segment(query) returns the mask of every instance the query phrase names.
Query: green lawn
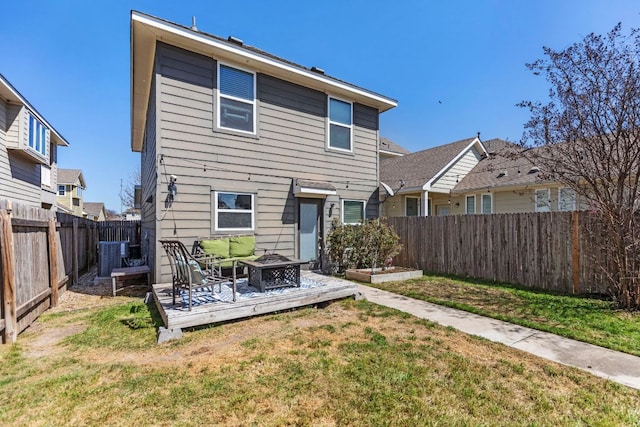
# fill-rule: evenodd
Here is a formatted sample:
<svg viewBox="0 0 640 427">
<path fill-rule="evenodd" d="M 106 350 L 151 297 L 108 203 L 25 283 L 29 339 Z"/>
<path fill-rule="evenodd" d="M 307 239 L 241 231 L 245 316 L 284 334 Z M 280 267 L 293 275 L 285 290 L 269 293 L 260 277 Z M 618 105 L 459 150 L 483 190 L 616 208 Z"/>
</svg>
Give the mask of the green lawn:
<svg viewBox="0 0 640 427">
<path fill-rule="evenodd" d="M 308 308 L 187 331 L 183 339 L 156 346 L 157 313 L 134 298 L 119 297 L 120 305 L 46 314 L 20 336 L 17 344 L 0 346 L 0 425 L 236 425 L 407 426 L 446 425 L 611 426 L 640 424 L 639 391 L 478 338 L 365 301 L 342 300 L 322 309 Z"/>
<path fill-rule="evenodd" d="M 381 283 L 373 286 L 410 297 L 464 310 L 586 342 L 640 356 L 640 315 L 616 309 L 611 302 L 591 298 L 557 295 L 498 284 L 489 284 L 479 281 L 448 278 L 437 276 L 424 276 L 410 281 Z"/>
</svg>

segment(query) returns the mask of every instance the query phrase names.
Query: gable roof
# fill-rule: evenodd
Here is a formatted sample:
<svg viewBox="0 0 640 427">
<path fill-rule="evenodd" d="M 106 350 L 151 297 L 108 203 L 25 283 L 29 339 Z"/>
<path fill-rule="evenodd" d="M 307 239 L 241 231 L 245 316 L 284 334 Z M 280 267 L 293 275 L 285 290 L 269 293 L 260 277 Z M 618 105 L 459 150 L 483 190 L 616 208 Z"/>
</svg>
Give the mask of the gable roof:
<svg viewBox="0 0 640 427">
<path fill-rule="evenodd" d="M 270 75 L 324 92 L 328 91 L 337 96 L 344 96 L 359 103 L 376 108 L 381 113 L 398 105 L 396 100 L 329 76 L 316 67 L 308 68 L 283 59 L 256 48 L 242 44 L 230 38 L 226 39 L 159 18 L 136 11 L 131 11 L 131 138 L 131 147 L 133 151 L 141 151 L 155 54 L 156 41 L 160 40 L 165 43 L 169 44 L 211 57 L 240 62 L 245 66 Z"/>
<path fill-rule="evenodd" d="M 11 103 L 21 104 L 27 107 L 36 118 L 49 129 L 52 141 L 59 146 L 69 146 L 69 144 L 55 128 L 32 106 L 4 76 L 0 73 L 0 97 Z"/>
<path fill-rule="evenodd" d="M 81 170 L 73 169 L 58 169 L 58 173 L 57 180 L 58 184 L 70 184 L 75 185 L 79 180 L 81 188 L 86 188 L 86 184 Z"/>
<path fill-rule="evenodd" d="M 451 192 L 456 193 L 461 193 L 490 188 L 495 188 L 513 186 L 523 186 L 542 182 L 532 163 L 524 157 L 516 155 L 521 149 L 517 145 L 510 142 L 499 139 L 494 139 L 484 142 L 488 146 L 489 156 L 481 161 L 465 176 L 460 181 Z"/>
<path fill-rule="evenodd" d="M 84 210 L 87 214 L 92 216 L 99 217 L 101 212 L 104 212 L 104 203 L 100 202 L 84 202 L 83 205 Z"/>
<path fill-rule="evenodd" d="M 398 157 L 382 160 L 380 164 L 380 180 L 393 188 L 397 188 L 400 181 L 404 182 L 403 191 L 410 191 L 427 190 L 428 185 L 463 154 L 467 149 L 477 143 L 485 151 L 480 140 L 476 137 L 472 137 Z"/>
<path fill-rule="evenodd" d="M 389 139 L 384 137 L 380 137 L 380 147 L 379 149 L 381 153 L 386 153 L 392 155 L 402 155 L 409 154 L 410 151 L 399 145 Z"/>
</svg>

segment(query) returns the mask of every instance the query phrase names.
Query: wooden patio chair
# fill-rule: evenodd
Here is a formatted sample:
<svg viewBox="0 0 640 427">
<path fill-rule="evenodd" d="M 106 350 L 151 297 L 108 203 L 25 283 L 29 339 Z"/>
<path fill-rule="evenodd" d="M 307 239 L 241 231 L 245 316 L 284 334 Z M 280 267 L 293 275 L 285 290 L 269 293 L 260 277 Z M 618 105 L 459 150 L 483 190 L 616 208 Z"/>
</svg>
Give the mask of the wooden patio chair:
<svg viewBox="0 0 640 427">
<path fill-rule="evenodd" d="M 192 302 L 193 289 L 203 288 L 210 285 L 212 293 L 214 292 L 214 287 L 217 283 L 221 292 L 221 284 L 229 279 L 220 275 L 219 270 L 213 267 L 207 271 L 203 271 L 199 263 L 187 250 L 182 242 L 175 240 L 159 240 L 167 254 L 172 272 L 172 286 L 173 304 L 176 305 L 176 294 L 180 294 L 181 289 L 188 289 L 188 309 L 191 310 Z M 234 302 L 235 300 L 235 288 L 234 290 Z"/>
</svg>

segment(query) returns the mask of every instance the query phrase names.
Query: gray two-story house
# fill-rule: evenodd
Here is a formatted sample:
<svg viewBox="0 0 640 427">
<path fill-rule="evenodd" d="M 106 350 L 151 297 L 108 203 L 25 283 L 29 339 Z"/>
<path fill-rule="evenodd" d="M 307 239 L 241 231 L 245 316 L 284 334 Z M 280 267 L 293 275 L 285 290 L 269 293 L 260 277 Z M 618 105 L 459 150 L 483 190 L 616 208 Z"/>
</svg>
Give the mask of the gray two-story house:
<svg viewBox="0 0 640 427">
<path fill-rule="evenodd" d="M 0 183 L 0 198 L 47 209 L 56 209 L 57 176 L 57 147 L 70 145 L 52 126 L 20 93 L 4 76 L 0 74 Z"/>
<path fill-rule="evenodd" d="M 317 266 L 321 259 L 325 237 L 335 217 L 343 223 L 356 223 L 368 217 L 378 217 L 379 131 L 379 114 L 396 106 L 395 100 L 329 76 L 322 69 L 298 65 L 247 45 L 235 37 L 223 38 L 134 11 L 131 16 L 132 150 L 141 154 L 142 198 L 142 239 L 157 281 L 169 279 L 169 271 L 159 239 L 176 238 L 188 246 L 197 238 L 241 234 L 255 234 L 259 255 L 266 251 L 299 258 Z"/>
</svg>

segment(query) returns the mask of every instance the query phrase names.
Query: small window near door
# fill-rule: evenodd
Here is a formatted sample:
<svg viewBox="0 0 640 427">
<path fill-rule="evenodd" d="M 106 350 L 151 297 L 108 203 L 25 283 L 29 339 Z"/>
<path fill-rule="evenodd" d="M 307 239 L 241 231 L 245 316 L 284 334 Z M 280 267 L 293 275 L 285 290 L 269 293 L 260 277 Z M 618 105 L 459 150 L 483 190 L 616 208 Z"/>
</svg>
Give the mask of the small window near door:
<svg viewBox="0 0 640 427">
<path fill-rule="evenodd" d="M 482 194 L 481 200 L 482 204 L 482 214 L 491 214 L 492 212 L 492 194 Z"/>
<path fill-rule="evenodd" d="M 419 216 L 419 198 L 415 197 L 406 197 L 406 202 L 405 200 L 406 205 L 405 212 L 405 216 Z"/>
<path fill-rule="evenodd" d="M 342 220 L 343 224 L 360 224 L 364 222 L 365 203 L 364 201 L 350 200 L 342 200 Z"/>
<path fill-rule="evenodd" d="M 561 188 L 559 191 L 558 209 L 561 211 L 572 211 L 576 210 L 576 202 L 577 198 L 575 190 L 568 188 Z"/>
<path fill-rule="evenodd" d="M 549 212 L 550 210 L 549 189 L 536 189 L 535 192 L 535 212 Z"/>
</svg>

